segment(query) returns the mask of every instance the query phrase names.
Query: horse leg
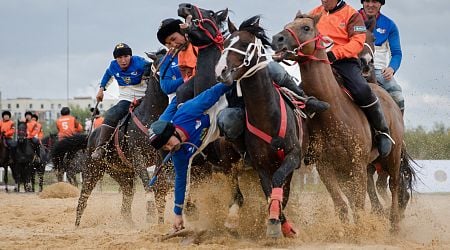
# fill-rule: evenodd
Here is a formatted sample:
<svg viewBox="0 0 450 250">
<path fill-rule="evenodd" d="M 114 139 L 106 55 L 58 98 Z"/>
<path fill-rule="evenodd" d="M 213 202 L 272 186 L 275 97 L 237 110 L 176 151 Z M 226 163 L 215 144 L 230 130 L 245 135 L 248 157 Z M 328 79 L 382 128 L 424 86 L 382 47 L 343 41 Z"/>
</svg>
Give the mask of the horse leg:
<svg viewBox="0 0 450 250">
<path fill-rule="evenodd" d="M 119 173 L 113 172 L 115 173 L 110 173 L 110 176 L 118 182 L 122 190 L 122 201 L 121 214 L 125 221 L 132 225 L 133 224 L 131 211 L 131 207 L 133 199 L 134 191 L 134 173 L 132 172 L 123 173 Z"/>
<path fill-rule="evenodd" d="M 351 176 L 346 176 L 350 180 L 347 184 L 346 192 L 345 193 L 353 211 L 354 219 L 355 223 L 358 223 L 361 212 L 364 212 L 365 201 L 367 190 L 367 166 L 361 164 L 355 166 L 352 171 Z"/>
<path fill-rule="evenodd" d="M 81 217 L 87 205 L 87 201 L 94 188 L 99 180 L 103 177 L 104 173 L 104 168 L 96 163 L 92 162 L 90 164 L 88 160 L 87 164 L 89 172 L 83 173 L 83 178 L 82 187 L 80 195 L 78 202 L 76 216 L 75 226 L 77 227 L 80 225 Z"/>
<path fill-rule="evenodd" d="M 388 180 L 389 174 L 384 170 L 382 170 L 377 172 L 378 176 L 376 183 L 376 186 L 378 194 L 379 194 L 387 205 L 389 203 L 389 199 L 387 191 Z"/>
<path fill-rule="evenodd" d="M 393 165 L 389 168 L 390 170 L 389 187 L 391 192 L 392 200 L 390 214 L 391 229 L 391 233 L 396 234 L 398 233 L 399 229 L 400 215 L 399 206 L 400 184 L 400 160 L 395 160 L 400 158 L 400 153 L 398 153 L 398 157 L 394 157 L 396 158 L 389 161 Z M 394 151 L 390 157 L 392 158 L 394 154 Z"/>
<path fill-rule="evenodd" d="M 316 168 L 318 172 L 322 182 L 323 182 L 333 201 L 335 208 L 335 210 L 339 217 L 342 223 L 349 223 L 348 212 L 348 207 L 345 201 L 339 192 L 340 190 L 339 184 L 334 170 L 331 165 L 321 164 L 317 164 Z"/>
<path fill-rule="evenodd" d="M 170 184 L 168 180 L 163 176 L 165 172 L 162 172 L 156 182 L 153 188 L 152 189 L 154 193 L 156 209 L 157 209 L 158 219 L 158 224 L 164 224 L 164 216 L 166 201 L 166 197 L 170 188 Z"/>
<path fill-rule="evenodd" d="M 4 169 L 4 178 L 5 192 L 9 192 L 8 187 L 8 166 L 5 166 Z"/>
<path fill-rule="evenodd" d="M 367 191 L 371 204 L 371 212 L 375 214 L 381 215 L 383 212 L 383 207 L 380 202 L 375 188 L 374 176 L 376 169 L 374 164 L 369 164 L 367 168 Z"/>
<path fill-rule="evenodd" d="M 231 173 L 231 185 L 233 189 L 233 193 L 232 200 L 229 207 L 228 215 L 225 221 L 224 225 L 227 229 L 232 231 L 234 234 L 239 225 L 239 210 L 242 206 L 244 201 L 243 193 L 242 195 L 239 185 L 239 172 L 242 171 L 242 167 L 244 163 L 242 158 L 238 163 L 232 164 Z"/>
<path fill-rule="evenodd" d="M 272 223 L 281 223 L 280 233 L 277 234 L 283 233 L 284 237 L 295 237 L 296 232 L 286 218 L 282 213 L 282 212 L 286 206 L 289 199 L 290 189 L 290 183 L 292 179 L 294 169 L 300 165 L 300 154 L 299 150 L 294 149 L 290 153 L 286 155 L 284 160 L 279 168 L 275 172 L 272 177 L 272 192 L 270 200 L 269 211 L 269 225 Z M 281 190 L 281 199 L 279 199 L 279 193 Z M 284 219 L 282 222 L 280 218 Z"/>
</svg>

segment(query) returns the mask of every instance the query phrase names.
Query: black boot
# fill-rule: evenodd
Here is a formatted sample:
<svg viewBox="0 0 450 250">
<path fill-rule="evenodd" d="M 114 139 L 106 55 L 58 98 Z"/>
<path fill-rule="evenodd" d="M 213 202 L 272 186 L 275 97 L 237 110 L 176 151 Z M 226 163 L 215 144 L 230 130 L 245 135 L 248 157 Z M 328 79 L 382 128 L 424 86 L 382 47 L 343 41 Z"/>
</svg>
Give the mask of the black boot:
<svg viewBox="0 0 450 250">
<path fill-rule="evenodd" d="M 280 86 L 285 87 L 292 91 L 297 95 L 299 100 L 303 101 L 305 104 L 305 111 L 308 115 L 308 116 L 312 117 L 314 113 L 320 113 L 328 109 L 330 106 L 327 102 L 321 101 L 316 98 L 311 96 L 307 97 L 303 90 L 299 86 L 292 76 L 280 65 L 276 62 L 270 62 L 268 65 L 269 74 L 272 80 L 273 80 Z"/>
<path fill-rule="evenodd" d="M 92 152 L 91 156 L 93 160 L 98 160 L 96 161 L 103 159 L 106 153 L 106 145 L 109 141 L 115 129 L 115 128 L 110 126 L 106 124 L 102 124 L 100 127 L 100 132 L 99 136 L 96 141 L 96 149 Z"/>
<path fill-rule="evenodd" d="M 379 154 L 383 157 L 388 156 L 392 148 L 392 144 L 395 143 L 392 139 L 389 134 L 389 129 L 386 122 L 385 118 L 378 99 L 372 106 L 363 108 L 362 109 L 366 115 L 371 126 L 375 131 L 375 139 L 377 143 Z"/>
</svg>

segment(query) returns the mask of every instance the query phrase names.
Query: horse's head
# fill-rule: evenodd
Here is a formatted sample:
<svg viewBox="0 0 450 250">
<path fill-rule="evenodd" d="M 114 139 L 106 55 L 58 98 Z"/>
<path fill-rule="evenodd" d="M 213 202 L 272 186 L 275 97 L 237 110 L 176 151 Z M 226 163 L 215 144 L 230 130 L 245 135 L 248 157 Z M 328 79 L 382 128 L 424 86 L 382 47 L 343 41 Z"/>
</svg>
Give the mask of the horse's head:
<svg viewBox="0 0 450 250">
<path fill-rule="evenodd" d="M 220 48 L 223 46 L 223 38 L 222 34 L 221 29 L 228 15 L 228 9 L 223 10 L 216 12 L 210 10 L 202 9 L 194 5 L 187 3 L 183 3 L 179 5 L 178 12 L 179 16 L 186 19 L 186 23 L 188 26 L 188 28 L 182 30 L 188 34 L 189 39 L 193 45 L 198 47 L 207 46 L 211 44 L 214 44 Z"/>
<path fill-rule="evenodd" d="M 375 38 L 373 34 L 374 29 L 376 24 L 376 18 L 370 18 L 365 21 L 366 31 L 366 38 L 363 49 L 358 55 L 361 63 L 362 75 L 366 78 L 368 82 L 376 82 L 376 79 L 374 69 L 374 50 L 375 52 L 374 44 Z"/>
<path fill-rule="evenodd" d="M 216 75 L 219 81 L 221 81 L 227 84 L 232 84 L 234 80 L 239 80 L 250 75 L 260 69 L 258 66 L 264 67 L 267 60 L 265 53 L 265 46 L 271 46 L 263 28 L 259 24 L 260 16 L 255 16 L 243 22 L 238 30 L 230 20 L 228 20 L 228 29 L 231 34 L 224 43 L 224 50 L 216 66 Z"/>
<path fill-rule="evenodd" d="M 27 136 L 27 126 L 26 122 L 22 121 L 18 121 L 17 126 L 17 137 L 18 141 L 23 141 Z"/>
<path fill-rule="evenodd" d="M 159 83 L 159 70 L 164 57 L 169 56 L 171 56 L 165 48 L 163 48 L 153 52 L 145 52 L 146 56 L 150 59 L 152 60 L 151 67 L 151 71 L 153 78 L 154 76 Z"/>
<path fill-rule="evenodd" d="M 325 41 L 318 31 L 316 26 L 321 16 L 311 16 L 298 13 L 293 21 L 285 26 L 282 31 L 273 36 L 272 43 L 272 47 L 276 53 L 273 58 L 278 61 L 286 60 L 290 60 L 302 62 L 307 60 L 316 59 L 314 55 L 317 50 L 323 49 L 322 42 Z M 325 59 L 317 59 L 321 60 Z"/>
</svg>

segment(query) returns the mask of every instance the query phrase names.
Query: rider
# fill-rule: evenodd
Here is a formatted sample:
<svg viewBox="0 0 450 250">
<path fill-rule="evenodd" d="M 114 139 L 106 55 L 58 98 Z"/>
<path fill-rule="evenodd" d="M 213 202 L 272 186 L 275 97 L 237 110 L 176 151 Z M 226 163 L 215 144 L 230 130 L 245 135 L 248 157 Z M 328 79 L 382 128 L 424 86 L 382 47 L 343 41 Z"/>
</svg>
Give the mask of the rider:
<svg viewBox="0 0 450 250">
<path fill-rule="evenodd" d="M 103 124 L 104 120 L 105 119 L 101 116 L 100 115 L 100 111 L 97 109 L 91 108 L 90 110 L 92 114 L 93 116 L 94 114 L 94 121 L 92 125 L 93 126 L 92 129 L 96 129 L 96 128 L 101 126 Z M 95 114 L 94 112 L 95 110 Z"/>
<path fill-rule="evenodd" d="M 182 212 L 184 203 L 186 187 L 186 182 L 189 160 L 196 151 L 201 145 L 210 125 L 212 117 L 204 112 L 210 108 L 217 102 L 222 95 L 232 88 L 221 83 L 218 83 L 185 103 L 175 112 L 172 121 L 159 120 L 153 123 L 149 131 L 151 145 L 157 150 L 161 149 L 173 152 L 172 159 L 174 164 L 175 172 L 174 208 L 175 218 L 173 226 L 175 230 L 179 230 L 183 228 L 183 223 Z"/>
<path fill-rule="evenodd" d="M 362 50 L 365 40 L 366 27 L 360 14 L 353 8 L 342 0 L 322 0 L 322 5 L 312 10 L 310 14 L 321 17 L 317 25 L 318 30 L 322 35 L 327 36 L 334 41 L 334 44 L 327 53 L 328 58 L 331 63 L 333 68 L 343 77 L 345 86 L 350 92 L 356 104 L 360 106 L 366 115 L 371 126 L 375 129 L 376 133 L 375 138 L 378 145 L 378 151 L 382 157 L 386 157 L 391 151 L 393 141 L 389 135 L 389 130 L 379 101 L 377 97 L 372 91 L 368 83 L 362 75 L 360 65 L 358 61 L 358 53 Z"/>
<path fill-rule="evenodd" d="M 146 80 L 142 76 L 150 72 L 150 63 L 143 58 L 138 56 L 132 56 L 132 50 L 126 43 L 120 43 L 115 46 L 113 53 L 114 59 L 106 70 L 100 84 L 100 88 L 96 96 L 97 102 L 102 102 L 106 87 L 114 77 L 119 86 L 119 102 L 115 105 L 106 111 L 103 123 L 100 127 L 99 139 L 96 141 L 95 150 L 91 155 L 94 160 L 99 160 L 103 158 L 106 152 L 105 145 L 109 140 L 115 128 L 119 122 L 128 112 L 130 105 L 136 97 L 138 99 L 144 97 L 147 86 Z"/>
<path fill-rule="evenodd" d="M 30 139 L 33 145 L 33 149 L 35 150 L 36 155 L 40 155 L 40 142 L 38 138 L 39 130 L 39 128 L 36 121 L 32 119 L 32 115 L 33 115 L 30 111 L 26 111 L 28 112 L 25 112 L 25 119 L 27 127 L 27 139 Z"/>
<path fill-rule="evenodd" d="M 374 58 L 374 64 L 377 81 L 392 97 L 400 108 L 402 113 L 404 112 L 404 99 L 401 88 L 394 78 L 394 74 L 397 72 L 400 66 L 402 58 L 402 52 L 400 42 L 400 36 L 399 31 L 394 21 L 381 13 L 380 12 L 381 6 L 385 4 L 385 0 L 361 0 L 363 7 L 359 12 L 365 20 L 372 18 L 376 18 L 376 27 L 373 32 L 375 39 L 374 43 L 375 47 Z"/>
<path fill-rule="evenodd" d="M 68 107 L 63 107 L 60 112 L 61 116 L 57 119 L 56 124 L 58 132 L 58 139 L 61 140 L 65 138 L 65 137 L 69 137 L 76 133 L 80 133 L 84 130 L 83 129 L 82 125 L 78 122 L 74 116 L 70 115 L 70 110 Z"/>
<path fill-rule="evenodd" d="M 160 83 L 162 91 L 172 99 L 167 107 L 159 119 L 166 121 L 170 121 L 177 109 L 177 102 L 175 94 L 178 87 L 184 83 L 191 77 L 195 75 L 195 68 L 197 61 L 198 48 L 192 45 L 188 40 L 181 32 L 180 25 L 183 25 L 182 21 L 178 19 L 169 18 L 162 21 L 160 27 L 157 32 L 157 37 L 160 43 L 169 48 L 168 56 L 165 57 L 161 63 L 160 70 Z"/>
<path fill-rule="evenodd" d="M 40 140 L 42 140 L 44 136 L 43 132 L 42 125 L 38 120 L 38 115 L 34 114 L 32 114 L 32 118 L 30 118 L 34 121 L 36 121 L 37 128 L 39 132 L 38 133 L 37 138 Z"/>
<path fill-rule="evenodd" d="M 10 119 L 11 115 L 10 111 L 3 111 L 2 114 L 2 120 L 0 120 L 0 132 L 5 139 L 7 145 L 9 149 L 13 149 L 16 147 L 16 143 L 13 139 L 15 131 L 15 127 L 14 122 Z M 11 158 L 9 159 L 13 159 L 13 156 L 14 150 L 9 150 Z"/>
</svg>

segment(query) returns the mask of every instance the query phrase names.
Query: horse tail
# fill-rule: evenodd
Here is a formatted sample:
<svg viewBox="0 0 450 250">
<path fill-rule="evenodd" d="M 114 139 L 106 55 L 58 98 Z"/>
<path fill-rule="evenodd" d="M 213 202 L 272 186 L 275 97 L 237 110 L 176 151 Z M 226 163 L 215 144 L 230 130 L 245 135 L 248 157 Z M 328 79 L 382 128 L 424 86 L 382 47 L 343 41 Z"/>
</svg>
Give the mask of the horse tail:
<svg viewBox="0 0 450 250">
<path fill-rule="evenodd" d="M 412 197 L 412 192 L 414 191 L 414 187 L 418 179 L 417 172 L 417 168 L 420 168 L 420 165 L 412 158 L 408 152 L 407 152 L 405 147 L 403 147 L 402 151 L 402 155 L 400 167 L 400 179 L 402 183 L 403 186 L 410 192 Z"/>
<path fill-rule="evenodd" d="M 52 149 L 50 153 L 53 164 L 56 169 L 60 169 L 62 165 L 65 156 L 68 154 L 74 155 L 77 151 L 82 150 L 87 148 L 87 142 L 88 144 L 87 135 L 83 134 L 75 134 L 73 135 L 65 138 L 55 144 Z"/>
</svg>

